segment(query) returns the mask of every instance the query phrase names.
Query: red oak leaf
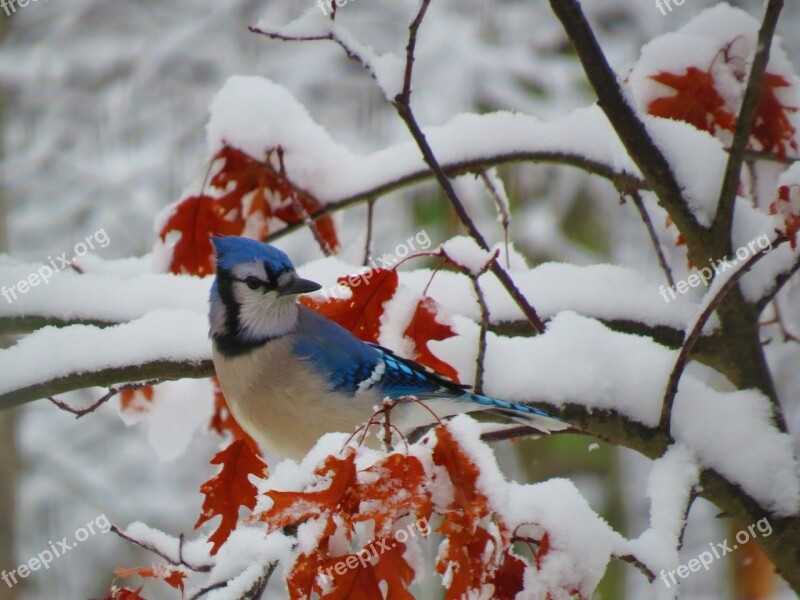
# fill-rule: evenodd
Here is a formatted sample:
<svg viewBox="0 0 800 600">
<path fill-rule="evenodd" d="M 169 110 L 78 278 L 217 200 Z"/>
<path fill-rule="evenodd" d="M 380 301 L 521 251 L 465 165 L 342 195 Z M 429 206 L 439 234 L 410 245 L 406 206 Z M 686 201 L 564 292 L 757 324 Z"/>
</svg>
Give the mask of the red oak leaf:
<svg viewBox="0 0 800 600">
<path fill-rule="evenodd" d="M 751 136 L 758 141 L 763 151 L 768 152 L 776 152 L 779 158 L 785 158 L 788 149 L 799 150 L 796 138 L 796 130 L 787 113 L 797 112 L 798 107 L 787 106 L 781 103 L 776 94 L 776 88 L 790 87 L 790 83 L 782 76 L 765 72 Z"/>
<path fill-rule="evenodd" d="M 792 250 L 797 247 L 797 234 L 800 229 L 800 184 L 787 184 L 778 187 L 777 196 L 776 200 L 771 203 L 769 209 L 769 214 L 778 215 L 784 219 L 784 227 L 782 233 L 789 239 Z"/>
<path fill-rule="evenodd" d="M 449 325 L 444 325 L 436 320 L 437 312 L 436 302 L 431 297 L 423 297 L 418 303 L 409 325 L 404 332 L 404 336 L 413 341 L 415 354 L 412 358 L 422 364 L 444 375 L 455 382 L 459 382 L 457 371 L 449 364 L 435 356 L 428 347 L 428 342 L 444 340 L 455 336 L 455 333 Z"/>
<path fill-rule="evenodd" d="M 201 514 L 198 519 L 195 528 L 218 515 L 223 517 L 217 529 L 209 538 L 212 543 L 212 555 L 216 554 L 220 547 L 227 539 L 238 522 L 239 508 L 243 506 L 251 510 L 256 506 L 257 488 L 249 479 L 249 475 L 263 476 L 266 466 L 258 454 L 256 449 L 244 439 L 236 439 L 228 447 L 221 451 L 211 460 L 211 464 L 222 465 L 220 472 L 202 485 L 200 490 L 205 496 Z"/>
<path fill-rule="evenodd" d="M 503 556 L 500 566 L 495 573 L 493 584 L 495 588 L 494 598 L 497 600 L 514 600 L 519 592 L 524 588 L 524 573 L 527 563 L 517 556 L 508 548 Z"/>
<path fill-rule="evenodd" d="M 683 121 L 691 124 L 698 129 L 713 133 L 718 129 L 733 131 L 736 119 L 735 115 L 725 109 L 725 101 L 716 89 L 713 74 L 690 66 L 684 74 L 680 75 L 663 70 L 650 78 L 677 91 L 673 95 L 657 98 L 648 105 L 647 112 L 655 116 Z"/>
<path fill-rule="evenodd" d="M 333 585 L 332 591 L 321 596 L 319 600 L 385 600 L 414 600 L 414 596 L 408 591 L 408 586 L 413 581 L 415 572 L 404 558 L 405 544 L 388 539 L 382 541 L 389 549 L 378 554 L 376 564 L 360 561 L 358 555 L 346 555 L 330 560 L 331 565 L 323 565 L 323 572 L 330 575 Z M 357 566 L 347 569 L 341 576 L 335 569 L 334 565 L 342 563 L 347 564 L 348 559 Z M 387 593 L 385 597 L 380 584 L 385 583 Z"/>
<path fill-rule="evenodd" d="M 115 568 L 114 572 L 118 577 L 127 578 L 135 576 L 139 576 L 145 578 L 153 578 L 162 580 L 183 594 L 185 581 L 187 574 L 182 570 L 177 568 L 164 566 L 156 566 L 158 567 L 147 568 L 143 567 L 125 568 L 119 567 Z"/>
<path fill-rule="evenodd" d="M 154 389 L 151 385 L 135 389 L 127 389 L 120 392 L 120 409 L 124 412 L 131 412 L 140 413 L 147 412 L 149 409 L 154 397 Z"/>
<path fill-rule="evenodd" d="M 405 545 L 392 537 L 399 519 L 412 515 L 426 524 L 432 511 L 428 480 L 421 462 L 416 457 L 393 452 L 363 471 L 357 473 L 355 465 L 356 451 L 349 446 L 342 456 L 329 456 L 314 473 L 329 480 L 324 488 L 318 482 L 311 491 L 266 491 L 274 504 L 265 512 L 254 516 L 253 520 L 265 521 L 270 531 L 315 518 L 323 520 L 323 530 L 314 549 L 299 556 L 287 578 L 291 598 L 307 598 L 315 594 L 325 600 L 333 600 L 349 598 L 407 600 L 412 598 L 407 589 L 414 576 L 414 571 L 403 557 Z M 355 525 L 359 522 L 372 520 L 374 524 L 372 531 L 376 539 L 364 545 L 361 553 L 332 556 L 330 550 L 331 536 L 344 534 L 348 539 L 355 539 Z M 381 594 L 384 587 L 387 595 Z"/>
<path fill-rule="evenodd" d="M 322 205 L 308 193 L 290 188 L 286 193 L 286 197 L 290 199 L 284 202 L 274 210 L 274 216 L 289 224 L 294 224 L 306 220 L 324 254 L 329 255 L 337 252 L 340 248 L 340 244 L 332 217 L 328 215 L 312 221 L 309 217 L 321 209 Z"/>
<path fill-rule="evenodd" d="M 276 171 L 267 162 L 259 162 L 238 149 L 226 145 L 215 155 L 214 159 L 223 161 L 220 169 L 210 180 L 211 185 L 220 190 L 228 192 L 219 199 L 227 210 L 240 210 L 248 216 L 260 211 L 265 220 L 271 216 L 271 207 L 267 197 L 267 191 L 277 190 L 280 185 L 280 178 Z M 245 197 L 251 194 L 249 207 L 244 207 Z M 267 231 L 262 232 L 266 236 Z"/>
<path fill-rule="evenodd" d="M 328 456 L 322 465 L 314 472 L 321 477 L 331 476 L 330 485 L 324 489 L 307 492 L 283 491 L 269 491 L 265 493 L 273 500 L 273 504 L 268 511 L 254 516 L 253 519 L 268 522 L 270 532 L 288 525 L 304 521 L 323 512 L 337 510 L 345 499 L 349 489 L 356 482 L 355 451 L 352 447 L 347 447 L 344 457 Z"/>
<path fill-rule="evenodd" d="M 318 301 L 306 296 L 301 297 L 301 302 L 341 325 L 363 341 L 377 343 L 380 333 L 380 325 L 385 303 L 394 296 L 398 285 L 398 274 L 393 270 L 379 268 L 371 269 L 362 275 L 349 277 L 342 277 L 337 280 L 339 284 L 350 289 L 352 293 L 351 297 L 346 299 L 334 298 L 328 301 Z"/>
<path fill-rule="evenodd" d="M 107 595 L 101 600 L 145 600 L 140 594 L 143 587 L 141 587 L 135 590 L 131 590 L 127 588 L 122 588 L 112 587 Z"/>
<path fill-rule="evenodd" d="M 205 195 L 187 197 L 178 204 L 160 232 L 162 242 L 172 230 L 180 232 L 180 237 L 175 245 L 170 266 L 170 273 L 183 273 L 202 276 L 213 272 L 212 258 L 213 254 L 210 237 L 216 235 L 239 235 L 242 231 L 245 223 L 237 212 L 232 219 L 228 217 L 230 213 L 215 198 Z"/>
</svg>

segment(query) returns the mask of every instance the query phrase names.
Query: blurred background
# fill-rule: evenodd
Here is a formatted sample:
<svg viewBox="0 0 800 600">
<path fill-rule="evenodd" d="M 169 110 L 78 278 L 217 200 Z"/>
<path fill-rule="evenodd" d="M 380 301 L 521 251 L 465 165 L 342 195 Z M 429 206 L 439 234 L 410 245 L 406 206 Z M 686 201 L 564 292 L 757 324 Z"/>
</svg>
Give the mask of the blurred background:
<svg viewBox="0 0 800 600">
<path fill-rule="evenodd" d="M 232 74 L 260 74 L 286 86 L 336 139 L 363 153 L 406 139 L 409 135 L 372 80 L 330 44 L 280 44 L 247 32 L 259 19 L 283 24 L 307 9 L 312 1 L 282 0 L 38 0 L 8 16 L 0 9 L 0 250 L 25 260 L 40 261 L 59 254 L 102 227 L 112 242 L 97 254 L 110 259 L 147 254 L 154 244 L 153 217 L 200 183 L 208 167 L 204 127 L 211 98 Z M 216 434 L 196 436 L 182 457 L 164 463 L 148 443 L 146 425 L 125 426 L 111 405 L 78 421 L 42 401 L 0 415 L 0 569 L 10 569 L 103 514 L 120 527 L 138 519 L 173 534 L 190 533 L 203 499 L 197 488 L 214 472 L 208 463 L 220 444 Z M 438 125 L 459 112 L 513 109 L 550 120 L 593 102 L 593 95 L 546 0 L 434 0 L 423 27 L 417 57 L 414 102 L 421 123 Z M 568 167 L 527 165 L 502 167 L 513 213 L 511 240 L 532 264 L 552 260 L 587 264 L 613 261 L 661 278 L 646 231 L 632 205 L 621 204 L 611 184 Z M 649 460 L 578 435 L 495 446 L 508 476 L 524 482 L 558 475 L 572 478 L 593 506 L 626 536 L 634 537 L 647 526 L 646 478 Z M 0 581 L 0 599 L 70 599 L 104 596 L 116 565 L 150 564 L 152 559 L 110 534 L 96 536 L 11 589 Z M 714 0 L 692 0 L 662 16 L 652 0 L 585 0 L 584 5 L 612 65 L 622 72 L 637 58 L 640 47 L 658 34 L 678 28 Z M 383 197 L 376 205 L 375 255 L 380 255 L 423 227 L 437 243 L 460 231 L 455 217 L 432 183 Z M 733 590 L 736 575 L 751 582 L 766 573 L 745 550 L 684 582 L 683 599 L 796 597 L 763 577 L 759 594 Z M 409 3 L 396 0 L 352 0 L 339 14 L 360 38 L 382 51 L 400 51 L 404 44 Z M 687 559 L 730 534 L 710 504 L 698 500 L 693 507 L 683 554 Z M 645 597 L 642 575 L 628 566 L 613 562 L 596 598 L 636 600 Z M 492 242 L 502 239 L 492 205 L 478 181 L 461 177 L 456 187 Z M 345 259 L 358 264 L 363 250 L 365 208 L 359 207 L 337 215 Z M 794 66 L 800 65 L 800 9 L 789 1 L 779 30 Z M 299 231 L 280 243 L 299 262 L 320 257 L 308 233 Z M 669 257 L 680 273 L 686 257 L 673 232 L 659 227 Z M 776 381 L 788 384 L 791 362 L 776 363 Z M 731 2 L 760 18 L 762 1 Z M 61 398 L 78 404 L 100 394 L 95 390 Z"/>
</svg>

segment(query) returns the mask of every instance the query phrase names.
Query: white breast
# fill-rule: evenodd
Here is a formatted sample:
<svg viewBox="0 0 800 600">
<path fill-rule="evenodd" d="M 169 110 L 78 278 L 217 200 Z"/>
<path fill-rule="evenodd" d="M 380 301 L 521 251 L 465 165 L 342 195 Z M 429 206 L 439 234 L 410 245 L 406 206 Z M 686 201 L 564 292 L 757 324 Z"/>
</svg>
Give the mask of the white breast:
<svg viewBox="0 0 800 600">
<path fill-rule="evenodd" d="M 282 456 L 298 459 L 303 457 L 323 434 L 334 431 L 352 432 L 359 424 L 368 420 L 379 399 L 372 394 L 360 394 L 354 397 L 328 391 L 327 382 L 306 363 L 291 353 L 291 335 L 268 343 L 253 352 L 231 358 L 224 357 L 214 347 L 213 359 L 222 390 L 237 421 L 259 444 Z"/>
</svg>

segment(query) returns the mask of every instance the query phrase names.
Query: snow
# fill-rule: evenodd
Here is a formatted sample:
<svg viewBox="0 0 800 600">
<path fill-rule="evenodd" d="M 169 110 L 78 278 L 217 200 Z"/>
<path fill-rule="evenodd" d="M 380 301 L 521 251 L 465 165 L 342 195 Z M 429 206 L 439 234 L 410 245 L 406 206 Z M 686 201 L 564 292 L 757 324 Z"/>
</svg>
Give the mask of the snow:
<svg viewBox="0 0 800 600">
<path fill-rule="evenodd" d="M 602 264 L 583 266 L 564 263 L 545 263 L 528 270 L 512 248 L 511 272 L 518 287 L 534 306 L 541 317 L 547 319 L 567 309 L 600 319 L 628 321 L 637 320 L 652 327 L 661 325 L 682 330 L 696 311 L 696 306 L 688 297 L 680 296 L 666 304 L 660 294 L 660 286 L 633 269 L 616 265 Z M 434 272 L 428 269 L 417 269 L 413 271 L 400 271 L 400 283 L 419 293 L 424 291 L 442 305 L 448 314 L 466 316 L 476 321 L 481 318 L 470 280 L 462 274 L 444 271 Z M 491 323 L 523 320 L 522 313 L 493 274 L 485 274 L 479 280 L 489 309 Z M 331 257 L 303 265 L 299 270 L 303 276 L 318 282 L 326 289 L 336 284 L 337 278 L 356 272 L 360 268 Z M 505 265 L 505 259 L 501 251 L 500 262 Z M 502 248 L 504 244 L 498 244 L 493 250 Z M 474 263 L 479 263 L 476 251 Z"/>
<path fill-rule="evenodd" d="M 636 539 L 628 542 L 630 552 L 645 563 L 653 572 L 668 571 L 675 568 L 679 562 L 679 544 L 691 495 L 699 480 L 699 466 L 691 452 L 683 445 L 678 443 L 672 445 L 662 457 L 653 462 L 648 479 L 646 494 L 650 502 L 650 526 Z M 656 580 L 659 586 L 664 586 Z"/>
<path fill-rule="evenodd" d="M 413 316 L 417 306 L 421 299 L 421 295 L 415 291 L 401 286 L 390 300 L 386 302 L 380 322 L 380 335 L 378 343 L 395 351 L 400 355 L 414 359 L 414 342 L 408 338 L 404 334 Z"/>
<path fill-rule="evenodd" d="M 62 328 L 45 327 L 23 338 L 14 346 L 0 353 L 0 370 L 4 375 L 0 385 L 0 394 L 6 393 L 39 383 L 85 372 L 147 363 L 162 360 L 184 361 L 194 363 L 211 359 L 211 349 L 207 337 L 207 318 L 195 312 L 182 310 L 159 309 L 150 312 L 141 318 L 127 323 L 105 328 L 83 325 L 74 325 Z M 32 364 L 38 365 L 35 371 L 28 367 Z M 42 362 L 41 356 L 47 356 L 49 360 Z"/>
<path fill-rule="evenodd" d="M 196 568 L 213 564 L 213 560 L 209 555 L 210 545 L 203 536 L 196 539 L 185 541 L 181 547 L 180 539 L 141 522 L 133 522 L 122 532 L 148 547 L 155 548 L 162 554 L 169 558 L 170 562 L 175 563 L 179 562 L 179 557 L 183 557 L 184 561 Z"/>
<path fill-rule="evenodd" d="M 713 223 L 720 191 L 720 185 L 727 161 L 727 155 L 721 142 L 706 132 L 695 129 L 692 125 L 679 121 L 647 116 L 643 118 L 650 134 L 658 145 L 670 164 L 692 212 L 701 226 L 708 227 Z"/>
<path fill-rule="evenodd" d="M 566 311 L 553 319 L 544 335 L 526 339 L 489 336 L 486 357 L 485 390 L 488 395 L 522 402 L 539 401 L 559 406 L 568 403 L 579 404 L 590 410 L 604 409 L 618 412 L 651 428 L 658 424 L 665 386 L 674 364 L 676 353 L 645 338 L 611 331 L 598 322 Z M 766 508 L 783 516 L 797 513 L 800 494 L 797 463 L 792 453 L 792 438 L 778 430 L 771 421 L 771 408 L 765 396 L 751 390 L 728 392 L 715 391 L 686 371 L 682 377 L 674 404 L 672 422 L 675 437 L 693 453 L 701 465 L 715 470 L 739 486 Z M 465 368 L 474 360 L 468 356 L 454 357 L 455 344 L 447 340 L 433 345 L 442 358 Z M 461 338 L 456 345 L 464 347 Z"/>
<path fill-rule="evenodd" d="M 272 562 L 286 560 L 292 557 L 294 540 L 279 532 L 265 534 L 263 525 L 256 526 L 241 526 L 234 530 L 226 542 L 221 547 L 215 558 L 215 563 L 209 576 L 209 583 L 229 581 L 228 585 L 221 589 L 214 598 L 223 599 L 239 599 L 246 592 Z"/>
<path fill-rule="evenodd" d="M 653 463 L 648 482 L 647 495 L 651 502 L 651 525 L 655 529 L 670 537 L 672 546 L 676 546 L 685 522 L 685 515 L 690 497 L 699 480 L 699 468 L 690 451 L 679 443 L 670 447 L 664 455 Z"/>
<path fill-rule="evenodd" d="M 766 252 L 767 256 L 763 257 L 751 270 L 740 279 L 739 284 L 746 299 L 755 302 L 772 289 L 776 276 L 789 269 L 794 262 L 798 260 L 798 252 L 793 252 L 787 243 L 775 249 L 772 242 L 776 236 L 775 230 L 781 227 L 777 219 L 756 208 L 741 198 L 737 198 L 731 235 L 733 255 L 727 258 L 732 262 L 736 262 L 740 265 L 743 261 L 736 258 L 737 250 L 744 257 L 747 252 L 747 259 L 755 253 Z"/>
<path fill-rule="evenodd" d="M 464 268 L 468 272 L 474 275 L 486 270 L 487 266 L 491 263 L 493 256 L 491 253 L 484 250 L 471 237 L 465 236 L 458 236 L 448 240 L 440 246 L 441 251 L 451 260 L 457 265 Z"/>
<path fill-rule="evenodd" d="M 577 403 L 592 409 L 616 410 L 633 420 L 648 426 L 655 426 L 659 420 L 661 395 L 674 362 L 674 352 L 642 337 L 614 332 L 597 321 L 567 311 L 559 314 L 550 322 L 545 334 L 531 338 L 509 338 L 489 334 L 486 362 L 486 394 L 510 400 L 550 402 L 557 406 L 568 403 Z M 444 352 L 448 340 L 435 346 L 446 361 L 452 354 Z"/>
<path fill-rule="evenodd" d="M 80 274 L 71 269 L 56 272 L 47 281 L 29 289 L 10 303 L 0 296 L 0 317 L 42 316 L 70 321 L 86 321 L 121 322 L 138 318 L 156 309 L 182 309 L 204 314 L 208 311 L 208 296 L 212 278 L 199 278 L 160 273 L 137 273 L 128 261 L 104 262 L 100 273 L 89 272 Z M 10 287 L 38 272 L 47 265 L 36 263 L 0 264 L 0 286 Z"/>
<path fill-rule="evenodd" d="M 162 461 L 173 461 L 183 456 L 194 436 L 208 429 L 208 424 L 214 412 L 214 389 L 210 379 L 185 379 L 164 382 L 155 387 L 153 400 L 147 405 L 147 409 L 141 412 L 122 410 L 118 400 L 115 405 L 122 421 L 129 426 L 142 422 L 146 423 L 148 442 Z"/>
<path fill-rule="evenodd" d="M 259 161 L 265 161 L 267 151 L 281 146 L 284 152 L 284 165 L 292 180 L 302 186 L 306 182 L 315 181 L 324 187 L 331 176 L 329 170 L 334 160 L 347 159 L 349 151 L 333 141 L 326 131 L 312 119 L 307 110 L 282 86 L 260 77 L 235 76 L 230 78 L 216 95 L 211 103 L 207 134 L 209 154 L 213 156 L 226 144 L 239 149 Z M 278 113 L 281 118 L 273 118 Z"/>
<path fill-rule="evenodd" d="M 264 160 L 266 151 L 279 146 L 283 147 L 286 170 L 291 180 L 324 203 L 332 203 L 382 187 L 387 182 L 409 178 L 427 169 L 414 142 L 404 142 L 361 156 L 334 141 L 285 88 L 265 78 L 250 76 L 236 76 L 229 79 L 212 101 L 207 132 L 209 153 L 213 155 L 226 144 L 234 146 L 258 160 Z M 613 170 L 638 173 L 599 107 L 594 106 L 575 111 L 566 117 L 547 123 L 523 114 L 502 111 L 483 115 L 459 114 L 441 127 L 425 127 L 426 138 L 442 164 L 467 162 L 495 155 L 545 153 L 549 155 L 576 155 Z M 387 57 L 387 71 L 395 68 Z M 273 117 L 276 113 L 281 115 L 280 120 Z"/>
<path fill-rule="evenodd" d="M 607 319 L 637 317 L 647 323 L 690 327 L 700 308 L 674 300 L 665 311 L 655 288 L 634 272 L 610 265 L 583 267 L 548 263 L 515 277 L 545 318 L 558 309 L 545 335 L 529 338 L 507 338 L 489 334 L 486 364 L 486 393 L 511 400 L 539 400 L 554 404 L 579 403 L 590 409 L 615 410 L 649 427 L 658 423 L 664 386 L 674 363 L 675 353 L 646 338 L 614 332 L 592 318 L 565 309 L 574 308 Z M 208 282 L 189 277 L 138 275 L 126 280 L 113 276 L 65 274 L 49 283 L 55 292 L 87 297 L 111 281 L 104 298 L 122 298 L 144 280 L 169 282 L 178 304 L 191 302 L 194 310 L 148 309 L 156 304 L 155 285 L 128 306 L 127 315 L 148 311 L 131 322 L 103 329 L 84 325 L 41 329 L 0 354 L 0 370 L 8 374 L 0 385 L 0 392 L 9 392 L 35 383 L 87 371 L 164 360 L 199 362 L 210 357 L 204 304 Z M 674 421 L 682 439 L 705 466 L 710 466 L 739 484 L 751 495 L 782 515 L 796 511 L 798 489 L 790 439 L 770 425 L 767 401 L 755 392 L 721 393 L 711 389 L 685 373 L 676 400 Z M 194 430 L 200 427 L 211 406 L 209 390 L 176 387 L 169 403 L 156 402 L 148 419 L 152 440 L 163 439 L 156 447 L 161 456 L 172 460 L 184 451 Z M 384 343 L 400 346 L 402 332 L 418 297 L 412 290 L 428 280 L 427 272 L 403 273 L 400 281 L 411 284 L 392 301 L 390 316 Z M 435 353 L 458 367 L 463 377 L 474 370 L 474 360 L 463 349 L 466 341 L 477 335 L 475 323 L 454 319 L 461 337 L 431 344 Z M 429 291 L 448 308 L 470 287 L 464 275 L 439 273 Z M 497 310 L 503 292 L 482 279 L 493 315 L 511 316 L 511 308 Z M 324 272 L 335 280 L 335 258 L 302 267 L 302 276 Z M 34 375 L 25 367 L 44 353 L 54 357 Z M 191 411 L 192 419 L 182 419 L 182 429 L 164 437 L 177 416 Z M 708 301 L 731 270 L 716 279 L 706 296 Z M 746 459 L 730 448 L 747 449 L 751 458 Z M 67 304 L 59 309 L 65 318 L 72 317 Z M 768 478 L 759 464 L 772 464 Z M 15 277 L 18 271 L 4 267 L 2 271 Z M 475 308 L 461 307 L 461 312 L 475 314 Z M 160 301 L 169 301 L 162 287 Z M 708 426 L 719 433 L 709 437 Z M 743 443 L 749 437 L 759 443 Z"/>
<path fill-rule="evenodd" d="M 552 550 L 544 557 L 539 571 L 525 570 L 525 598 L 545 598 L 548 592 L 577 587 L 587 594 L 594 590 L 604 573 L 610 556 L 626 541 L 595 513 L 571 481 L 556 478 L 532 485 L 523 485 L 506 481 L 498 468 L 494 455 L 489 446 L 480 441 L 480 426 L 467 415 L 459 415 L 446 425 L 461 446 L 465 449 L 479 470 L 478 489 L 488 497 L 491 508 L 498 513 L 510 531 L 532 525 L 548 533 Z M 593 548 L 590 556 L 585 552 L 585 548 Z"/>
<path fill-rule="evenodd" d="M 393 53 L 379 54 L 370 46 L 360 43 L 348 30 L 337 23 L 333 27 L 333 33 L 347 48 L 362 59 L 382 90 L 386 99 L 392 103 L 403 90 L 405 62 Z"/>
<path fill-rule="evenodd" d="M 684 443 L 697 457 L 701 465 L 712 468 L 730 481 L 737 484 L 767 510 L 779 517 L 794 515 L 800 511 L 800 487 L 798 463 L 793 453 L 793 442 L 791 436 L 780 432 L 772 422 L 772 407 L 765 396 L 754 390 L 744 390 L 724 393 L 713 390 L 703 383 L 685 375 L 681 381 L 672 416 L 673 434 L 676 440 Z"/>
</svg>

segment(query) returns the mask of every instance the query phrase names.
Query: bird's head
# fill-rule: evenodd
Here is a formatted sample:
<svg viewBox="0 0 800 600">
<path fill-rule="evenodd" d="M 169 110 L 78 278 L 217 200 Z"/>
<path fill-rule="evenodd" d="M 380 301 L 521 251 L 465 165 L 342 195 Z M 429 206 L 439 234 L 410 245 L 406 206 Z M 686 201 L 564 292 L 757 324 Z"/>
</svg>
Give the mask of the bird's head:
<svg viewBox="0 0 800 600">
<path fill-rule="evenodd" d="M 244 349 L 258 345 L 291 332 L 296 325 L 298 314 L 296 295 L 320 289 L 320 284 L 300 278 L 289 258 L 284 252 L 270 245 L 242 237 L 212 237 L 216 261 L 216 278 L 211 290 L 210 301 L 210 335 L 218 342 Z"/>
</svg>

